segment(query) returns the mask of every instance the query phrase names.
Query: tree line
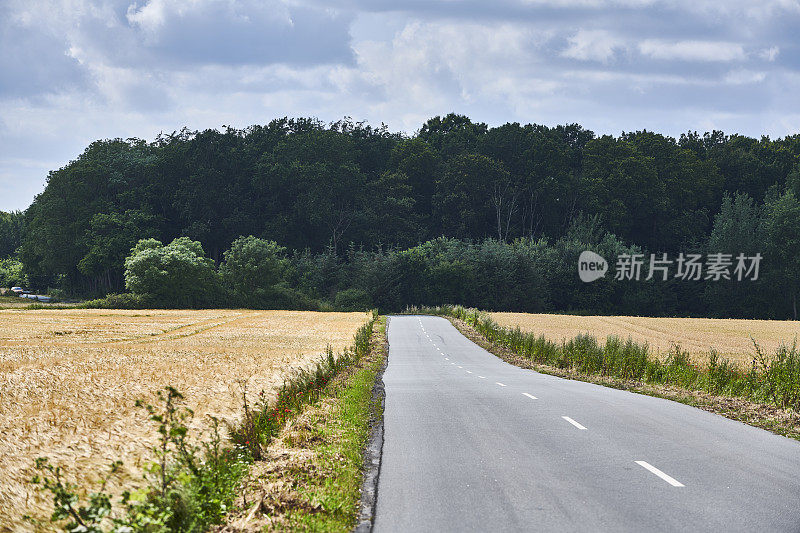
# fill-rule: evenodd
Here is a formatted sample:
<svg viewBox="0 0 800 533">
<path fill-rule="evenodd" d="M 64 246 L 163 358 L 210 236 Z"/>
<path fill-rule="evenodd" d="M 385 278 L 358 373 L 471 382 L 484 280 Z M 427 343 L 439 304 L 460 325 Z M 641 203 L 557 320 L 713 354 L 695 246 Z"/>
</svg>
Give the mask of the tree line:
<svg viewBox="0 0 800 533">
<path fill-rule="evenodd" d="M 243 129 L 184 131 L 158 136 L 154 141 L 114 139 L 94 142 L 73 162 L 49 174 L 46 188 L 23 214 L 0 217 L 0 252 L 17 258 L 31 284 L 81 295 L 100 295 L 125 289 L 125 260 L 140 240 L 153 238 L 167 244 L 182 236 L 199 243 L 218 272 L 237 237 L 250 236 L 276 243 L 292 267 L 284 273 L 283 285 L 318 301 L 345 303 L 346 298 L 395 309 L 408 304 L 460 303 L 495 309 L 791 317 L 796 305 L 800 225 L 800 134 L 779 139 L 690 132 L 677 139 L 649 131 L 598 136 L 576 124 L 551 127 L 513 123 L 492 127 L 454 114 L 430 119 L 412 137 L 346 120 L 327 125 L 313 119 L 280 119 Z M 604 245 L 611 251 L 626 250 L 644 254 L 693 252 L 762 253 L 762 279 L 753 283 L 619 282 L 606 278 L 590 285 L 579 283 L 576 272 L 578 251 Z M 411 261 L 391 276 L 374 270 L 379 263 L 388 268 Z M 3 244 L 11 218 L 19 227 L 7 246 Z M 425 275 L 413 280 L 414 265 Z"/>
</svg>

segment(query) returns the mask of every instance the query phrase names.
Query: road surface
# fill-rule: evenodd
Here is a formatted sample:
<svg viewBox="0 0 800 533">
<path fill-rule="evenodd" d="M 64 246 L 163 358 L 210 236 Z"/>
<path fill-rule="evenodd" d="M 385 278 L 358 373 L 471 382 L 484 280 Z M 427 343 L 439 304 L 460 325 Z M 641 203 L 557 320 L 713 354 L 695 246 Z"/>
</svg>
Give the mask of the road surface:
<svg viewBox="0 0 800 533">
<path fill-rule="evenodd" d="M 800 443 L 675 402 L 542 374 L 509 365 L 463 337 L 446 319 L 435 317 L 400 316 L 389 319 L 389 363 L 384 376 L 385 387 L 384 440 L 374 527 L 375 532 L 454 531 L 800 531 Z"/>
</svg>

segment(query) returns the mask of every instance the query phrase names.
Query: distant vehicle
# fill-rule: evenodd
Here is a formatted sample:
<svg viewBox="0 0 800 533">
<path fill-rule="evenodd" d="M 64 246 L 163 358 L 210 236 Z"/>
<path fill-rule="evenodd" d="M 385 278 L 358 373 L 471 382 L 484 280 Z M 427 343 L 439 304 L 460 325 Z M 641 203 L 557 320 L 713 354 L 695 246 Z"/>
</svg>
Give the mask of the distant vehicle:
<svg viewBox="0 0 800 533">
<path fill-rule="evenodd" d="M 10 290 L 15 293 L 20 294 L 24 291 L 23 290 L 22 287 L 12 287 Z"/>
<path fill-rule="evenodd" d="M 48 296 L 34 294 L 29 291 L 23 291 L 23 293 L 19 295 L 20 297 L 46 303 L 52 301 L 52 298 Z"/>
</svg>

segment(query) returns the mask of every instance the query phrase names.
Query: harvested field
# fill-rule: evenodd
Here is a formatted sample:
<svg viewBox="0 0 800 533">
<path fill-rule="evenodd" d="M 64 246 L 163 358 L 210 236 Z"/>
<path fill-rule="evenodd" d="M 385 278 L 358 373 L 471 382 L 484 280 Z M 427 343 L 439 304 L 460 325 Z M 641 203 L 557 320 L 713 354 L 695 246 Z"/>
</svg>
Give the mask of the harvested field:
<svg viewBox="0 0 800 533">
<path fill-rule="evenodd" d="M 800 321 L 688 318 L 658 318 L 615 316 L 585 316 L 513 313 L 491 313 L 491 317 L 500 325 L 508 327 L 519 326 L 522 330 L 542 335 L 556 342 L 588 332 L 602 342 L 610 335 L 617 335 L 624 340 L 629 337 L 638 342 L 647 342 L 654 354 L 663 356 L 676 344 L 689 353 L 696 363 L 704 365 L 711 349 L 715 349 L 721 356 L 749 368 L 755 352 L 752 336 L 767 356 L 771 356 L 782 343 L 792 346 L 796 339 L 800 341 Z"/>
<path fill-rule="evenodd" d="M 154 429 L 135 403 L 137 398 L 152 401 L 155 392 L 170 384 L 186 395 L 187 405 L 195 411 L 194 427 L 205 427 L 208 415 L 231 420 L 241 415 L 241 383 L 246 383 L 251 402 L 263 390 L 270 394 L 291 369 L 311 363 L 330 344 L 336 352 L 351 344 L 356 330 L 368 319 L 364 313 L 325 313 L 282 311 L 208 310 L 197 311 L 21 310 L 0 310 L 0 531 L 32 530 L 20 519 L 25 512 L 46 520 L 50 503 L 27 482 L 33 474 L 32 464 L 36 457 L 45 456 L 79 474 L 75 480 L 84 485 L 113 459 L 124 459 L 124 475 L 113 491 L 120 492 L 122 483 L 129 489 L 141 480 L 140 469 L 148 448 L 155 440 Z"/>
</svg>

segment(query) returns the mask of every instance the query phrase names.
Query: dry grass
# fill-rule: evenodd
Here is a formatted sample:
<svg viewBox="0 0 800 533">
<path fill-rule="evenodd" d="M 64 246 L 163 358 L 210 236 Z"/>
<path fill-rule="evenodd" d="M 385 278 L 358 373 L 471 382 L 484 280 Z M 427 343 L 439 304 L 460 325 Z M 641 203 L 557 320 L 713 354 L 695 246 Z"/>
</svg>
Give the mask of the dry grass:
<svg viewBox="0 0 800 533">
<path fill-rule="evenodd" d="M 800 337 L 800 321 L 688 318 L 658 318 L 615 316 L 584 316 L 512 313 L 491 313 L 491 317 L 500 325 L 510 327 L 520 326 L 521 330 L 543 335 L 548 339 L 559 342 L 563 339 L 570 339 L 582 333 L 589 333 L 603 342 L 608 335 L 616 335 L 624 339 L 631 337 L 634 341 L 647 342 L 656 355 L 664 355 L 675 344 L 688 351 L 696 363 L 704 364 L 712 347 L 722 356 L 748 368 L 755 353 L 751 337 L 756 340 L 764 353 L 771 355 L 783 342 L 790 346 Z"/>
<path fill-rule="evenodd" d="M 230 420 L 240 415 L 242 380 L 253 400 L 262 389 L 271 392 L 291 369 L 311 362 L 330 344 L 336 352 L 351 344 L 355 331 L 368 319 L 363 313 L 315 313 L 311 312 L 215 310 L 195 311 L 146 311 L 62 310 L 22 311 L 0 310 L 0 532 L 31 529 L 19 520 L 25 512 L 41 518 L 47 517 L 48 502 L 29 485 L 34 458 L 44 455 L 84 477 L 116 458 L 125 460 L 123 483 L 130 487 L 140 479 L 140 468 L 146 448 L 154 441 L 154 431 L 134 405 L 137 398 L 151 399 L 154 392 L 169 384 L 183 392 L 196 415 L 195 426 L 203 426 L 207 414 Z M 90 479 L 78 476 L 77 481 L 85 485 Z"/>
</svg>

